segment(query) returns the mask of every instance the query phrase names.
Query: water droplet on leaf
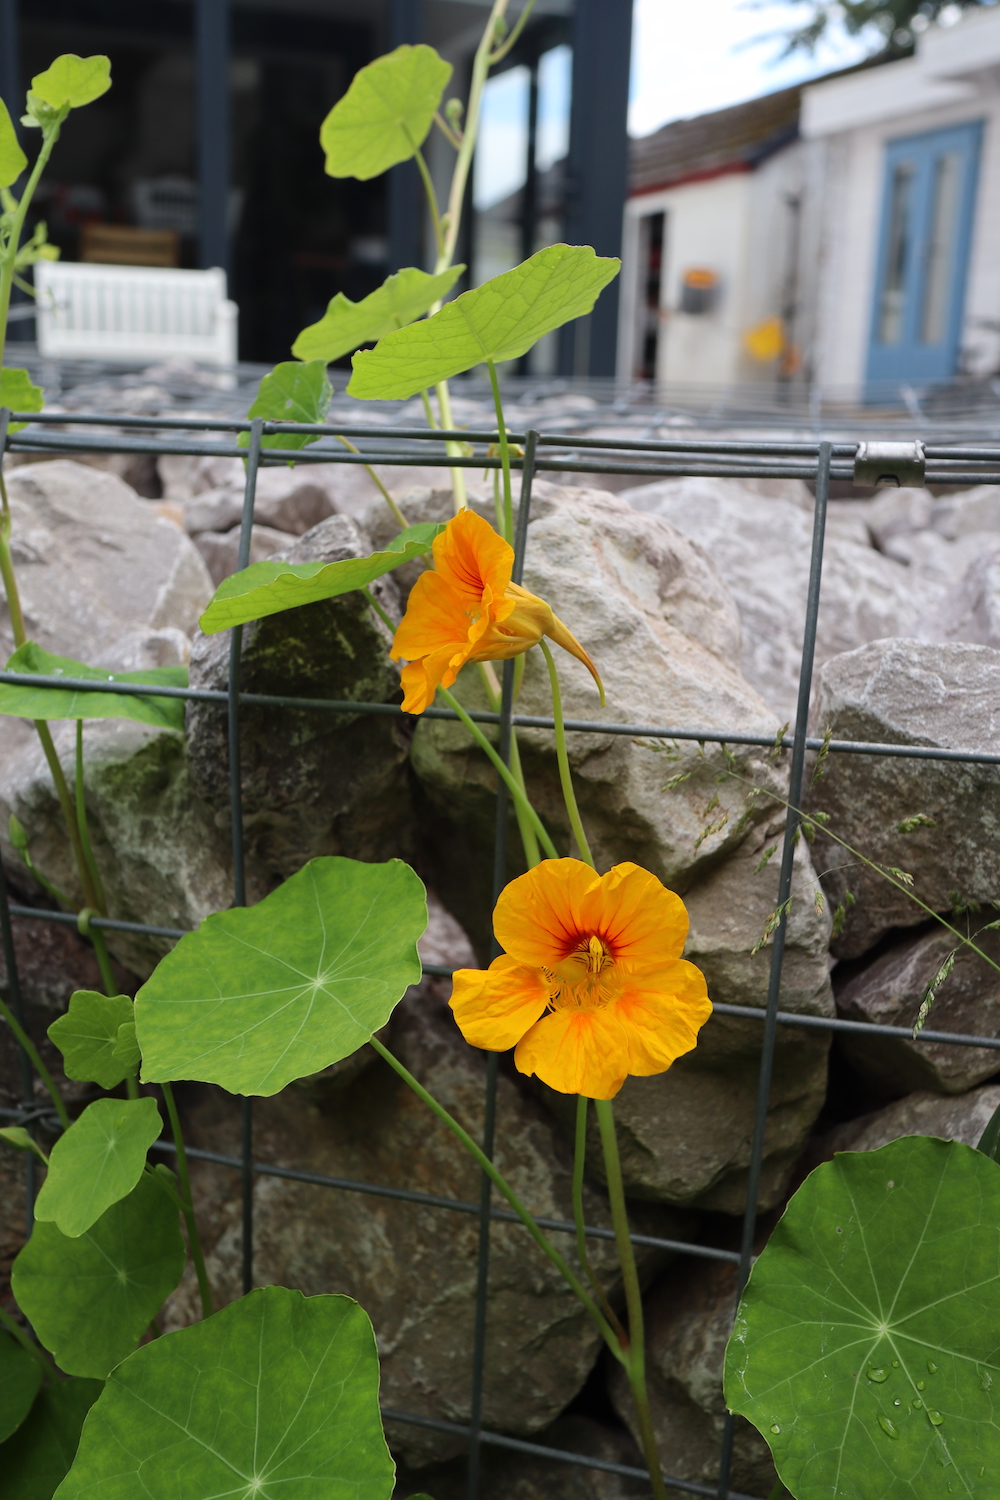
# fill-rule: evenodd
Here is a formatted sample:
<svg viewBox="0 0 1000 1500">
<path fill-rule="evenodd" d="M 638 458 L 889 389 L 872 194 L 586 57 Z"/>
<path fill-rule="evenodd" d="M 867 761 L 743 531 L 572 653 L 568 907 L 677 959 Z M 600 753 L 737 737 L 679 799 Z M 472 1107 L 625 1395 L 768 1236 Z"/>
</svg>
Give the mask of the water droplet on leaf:
<svg viewBox="0 0 1000 1500">
<path fill-rule="evenodd" d="M 879 1414 L 878 1419 L 879 1424 L 883 1431 L 892 1439 L 898 1439 L 899 1434 L 893 1422 L 886 1416 Z"/>
<path fill-rule="evenodd" d="M 981 1389 L 985 1392 L 990 1390 L 993 1382 L 991 1374 L 985 1370 L 980 1370 L 980 1381 Z"/>
<path fill-rule="evenodd" d="M 915 1397 L 912 1401 L 912 1405 L 914 1409 L 921 1409 L 923 1405 L 922 1401 L 919 1397 Z"/>
<path fill-rule="evenodd" d="M 892 1367 L 897 1370 L 900 1366 L 900 1363 L 898 1359 L 894 1359 L 892 1362 Z"/>
<path fill-rule="evenodd" d="M 775 1423 L 770 1425 L 770 1431 L 774 1434 L 779 1434 L 781 1429 L 779 1424 Z"/>
<path fill-rule="evenodd" d="M 867 1372 L 868 1380 L 878 1383 L 884 1382 L 888 1377 L 888 1371 L 884 1368 L 869 1365 Z"/>
<path fill-rule="evenodd" d="M 930 1373 L 933 1374 L 938 1372 L 938 1366 L 933 1360 L 928 1360 L 927 1364 L 927 1368 Z"/>
<path fill-rule="evenodd" d="M 916 1382 L 916 1386 L 918 1390 L 924 1390 L 926 1385 L 925 1381 L 921 1379 Z"/>
<path fill-rule="evenodd" d="M 898 1407 L 902 1405 L 902 1401 L 899 1397 L 893 1398 L 893 1406 Z"/>
<path fill-rule="evenodd" d="M 927 1414 L 933 1425 L 938 1426 L 942 1425 L 944 1421 L 944 1416 L 938 1411 L 928 1407 Z"/>
</svg>

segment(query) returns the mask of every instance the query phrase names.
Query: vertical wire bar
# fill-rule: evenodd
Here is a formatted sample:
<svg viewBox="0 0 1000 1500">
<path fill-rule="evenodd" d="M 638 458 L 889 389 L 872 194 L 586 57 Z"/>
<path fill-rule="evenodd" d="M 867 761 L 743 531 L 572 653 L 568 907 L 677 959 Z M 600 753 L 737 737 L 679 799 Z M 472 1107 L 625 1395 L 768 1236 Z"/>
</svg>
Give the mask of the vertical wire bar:
<svg viewBox="0 0 1000 1500">
<path fill-rule="evenodd" d="M 243 831 L 239 703 L 242 639 L 242 626 L 233 627 L 231 636 L 228 691 L 228 737 L 234 906 L 246 905 L 245 863 Z M 253 1289 L 253 1169 L 252 1146 L 252 1100 L 244 1096 L 241 1101 L 242 1280 L 244 1295 Z M 237 565 L 240 571 L 249 565 L 256 485 L 264 422 L 256 417 L 251 426 Z"/>
<path fill-rule="evenodd" d="M 762 1170 L 787 924 L 787 903 L 790 897 L 805 763 L 807 726 L 812 684 L 832 450 L 832 444 L 826 440 L 819 445 L 816 494 L 806 612 L 789 783 L 788 802 L 778 892 L 778 906 L 784 908 L 774 935 L 753 1134 L 747 1182 L 747 1205 L 744 1217 L 737 1295 L 741 1295 L 750 1273 L 756 1224 L 757 1204 Z M 717 1500 L 726 1500 L 731 1466 L 735 1417 L 727 1412 L 723 1433 Z"/>
<path fill-rule="evenodd" d="M 23 1026 L 25 1021 L 5 874 L 0 865 L 0 938 L 8 980 L 9 1004 L 18 1022 Z M 33 1230 L 36 1177 L 34 1154 L 27 1151 L 25 1165 L 25 1217 L 26 1235 L 29 1239 Z M 17 1042 L 21 1068 L 23 1103 L 30 1108 L 34 1103 L 33 1072 L 30 1060 L 23 1047 Z M 11 410 L 3 406 L 0 410 L 0 469 L 6 449 Z"/>
<path fill-rule="evenodd" d="M 469 1431 L 468 1476 L 468 1500 L 478 1500 L 481 1459 L 480 1435 L 482 1416 L 490 1244 L 492 1183 L 484 1172 L 481 1176 Z M 515 553 L 512 571 L 512 580 L 519 583 L 522 576 L 538 433 L 529 431 L 526 438 L 521 490 L 515 534 Z M 497 788 L 493 880 L 493 900 L 495 904 L 506 882 L 509 793 L 505 783 L 499 779 Z M 488 1053 L 487 1064 L 482 1150 L 492 1160 L 494 1146 L 498 1068 L 498 1054 Z M 514 660 L 507 660 L 503 670 L 498 751 L 505 764 L 509 765 L 513 703 Z M 501 950 L 492 936 L 490 958 L 496 957 Z"/>
</svg>

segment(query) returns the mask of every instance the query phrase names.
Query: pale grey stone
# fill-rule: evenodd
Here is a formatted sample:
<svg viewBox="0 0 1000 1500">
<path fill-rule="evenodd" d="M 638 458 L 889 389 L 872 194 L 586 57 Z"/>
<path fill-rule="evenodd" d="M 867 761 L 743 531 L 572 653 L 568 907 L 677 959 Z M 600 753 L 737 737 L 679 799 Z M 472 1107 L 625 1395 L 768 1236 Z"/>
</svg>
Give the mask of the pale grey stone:
<svg viewBox="0 0 1000 1500">
<path fill-rule="evenodd" d="M 222 532 L 204 531 L 195 536 L 193 540 L 216 586 L 237 571 L 240 536 L 238 529 Z M 283 552 L 295 540 L 291 535 L 268 526 L 254 525 L 252 529 L 249 562 L 254 563 Z"/>
<path fill-rule="evenodd" d="M 233 901 L 228 839 L 190 780 L 182 734 L 123 720 L 89 722 L 84 728 L 84 784 L 88 823 L 96 860 L 105 886 L 109 912 L 118 919 L 186 930 Z M 4 771 L 0 811 L 5 831 L 9 812 L 15 813 L 28 833 L 31 854 L 36 867 L 60 889 L 82 904 L 62 815 L 40 746 L 28 744 Z M 171 943 L 169 939 L 108 931 L 107 940 L 112 952 L 138 976 L 146 977 Z M 71 786 L 74 778 L 75 725 L 60 725 L 54 735 L 57 753 Z"/>
<path fill-rule="evenodd" d="M 114 669 L 129 670 L 187 660 L 190 634 L 213 591 L 211 580 L 193 543 L 115 476 L 65 459 L 17 468 L 6 480 L 12 515 L 12 550 L 28 635 L 50 652 Z M 0 717 L 0 842 L 5 866 L 23 883 L 27 874 L 7 842 L 8 814 L 16 810 L 27 831 L 40 868 L 63 889 L 75 889 L 63 846 L 62 821 L 48 769 L 41 758 L 33 726 L 26 721 Z M 88 762 L 92 751 L 101 759 L 105 740 L 117 747 L 108 753 L 116 760 L 128 728 L 88 724 L 84 740 Z M 7 603 L 0 603 L 0 650 L 5 660 L 14 645 Z M 185 910 L 185 903 L 171 897 L 157 903 L 159 909 Z M 144 748 L 143 764 L 160 752 Z M 72 758 L 65 761 L 72 782 Z M 169 783 L 174 769 L 163 773 Z"/>
<path fill-rule="evenodd" d="M 985 903 L 1000 897 L 1000 770 L 997 766 L 871 755 L 831 754 L 822 779 L 808 795 L 807 807 L 829 813 L 831 831 L 881 866 L 896 866 L 914 877 L 914 893 L 934 911 L 946 912 L 956 896 Z M 958 749 L 995 754 L 1000 728 L 1000 652 L 982 646 L 889 639 L 869 644 L 826 663 L 820 673 L 813 722 L 817 734 L 829 728 L 835 739 Z M 841 957 L 858 957 L 892 927 L 912 927 L 924 921 L 927 913 L 887 880 L 820 833 L 813 853 L 831 908 L 839 906 L 849 889 L 856 899 L 832 948 Z M 921 813 L 935 822 L 903 835 L 897 824 Z"/>
<path fill-rule="evenodd" d="M 885 552 L 888 544 L 895 537 L 930 527 L 934 496 L 926 489 L 905 487 L 899 488 L 885 487 L 874 499 L 864 502 L 866 522 L 876 545 Z M 836 508 L 831 503 L 831 512 Z"/>
<path fill-rule="evenodd" d="M 923 639 L 935 641 L 962 641 L 1000 648 L 1000 537 L 988 538 L 980 532 L 975 539 L 983 544 L 961 579 L 933 602 L 921 622 L 919 632 Z"/>
<path fill-rule="evenodd" d="M 666 479 L 622 492 L 622 497 L 639 509 L 659 515 L 707 551 L 727 582 L 739 609 L 743 635 L 742 673 L 783 720 L 794 719 L 803 636 L 813 520 L 806 510 L 786 500 L 756 496 L 738 481 L 709 478 Z M 915 597 L 912 580 L 905 566 L 856 541 L 847 540 L 834 525 L 825 545 L 821 602 L 816 645 L 816 665 L 875 638 L 912 633 L 925 604 Z"/>
<path fill-rule="evenodd" d="M 934 503 L 929 524 L 944 537 L 954 539 L 973 533 L 1000 532 L 1000 489 L 994 485 L 981 485 L 968 490 L 940 497 Z"/>
<path fill-rule="evenodd" d="M 875 1150 L 899 1138 L 912 1135 L 925 1135 L 956 1140 L 975 1148 L 1000 1104 L 1000 1085 L 991 1084 L 958 1096 L 943 1096 L 937 1093 L 916 1092 L 884 1108 L 839 1126 L 822 1139 L 826 1156 L 832 1156 L 834 1151 L 858 1151 Z"/>
<path fill-rule="evenodd" d="M 925 992 L 951 955 L 955 954 L 954 968 L 940 986 L 926 1022 L 927 1029 L 988 1037 L 1000 1037 L 1000 971 L 970 949 L 960 945 L 955 935 L 941 928 L 907 938 L 881 955 L 846 984 L 837 996 L 839 1010 L 848 1018 L 877 1024 L 913 1028 Z M 884 1095 L 920 1089 L 949 1094 L 962 1093 L 1000 1071 L 1000 1050 L 898 1037 L 844 1033 L 839 1043 L 858 1073 Z M 996 932 L 976 932 L 997 914 L 989 908 L 984 915 L 970 915 L 967 926 L 976 943 L 994 964 L 1000 963 L 1000 941 Z"/>
</svg>

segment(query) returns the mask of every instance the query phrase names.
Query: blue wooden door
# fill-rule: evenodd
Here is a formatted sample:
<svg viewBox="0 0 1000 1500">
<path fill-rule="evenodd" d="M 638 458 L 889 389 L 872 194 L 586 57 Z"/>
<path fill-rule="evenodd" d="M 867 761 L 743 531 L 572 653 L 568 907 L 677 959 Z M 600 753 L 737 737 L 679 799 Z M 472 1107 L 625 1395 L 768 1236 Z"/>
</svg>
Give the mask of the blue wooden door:
<svg viewBox="0 0 1000 1500">
<path fill-rule="evenodd" d="M 882 214 L 867 368 L 868 399 L 893 399 L 902 384 L 940 380 L 956 373 L 977 176 L 981 122 L 971 122 L 890 142 L 886 150 Z"/>
</svg>

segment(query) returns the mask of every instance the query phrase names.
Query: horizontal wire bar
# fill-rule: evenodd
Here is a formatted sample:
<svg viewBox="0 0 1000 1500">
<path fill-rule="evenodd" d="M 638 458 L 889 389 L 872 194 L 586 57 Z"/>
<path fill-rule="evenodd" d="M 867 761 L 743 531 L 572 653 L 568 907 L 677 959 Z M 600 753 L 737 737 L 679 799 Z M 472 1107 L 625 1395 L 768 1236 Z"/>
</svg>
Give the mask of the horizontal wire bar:
<svg viewBox="0 0 1000 1500">
<path fill-rule="evenodd" d="M 481 1211 L 479 1203 L 400 1188 L 254 1162 L 253 1171 L 257 1174 L 323 1187 L 381 1197 L 477 1216 Z M 738 1262 L 737 1253 L 713 1247 L 696 1245 L 690 1242 L 632 1232 L 630 1236 L 633 1243 L 683 1254 L 690 1254 L 716 1260 Z M 241 1158 L 187 1146 L 188 1157 L 239 1170 L 242 1165 Z M 574 1235 L 577 1229 L 573 1222 L 538 1216 L 535 1222 L 544 1229 Z M 589 1238 L 614 1240 L 614 1229 L 587 1225 L 585 1231 Z M 501 1222 L 520 1223 L 519 1217 L 510 1209 L 492 1208 L 490 1217 Z M 172 1154 L 177 1149 L 172 1141 L 156 1141 L 152 1149 Z"/>
<path fill-rule="evenodd" d="M 878 1034 L 904 1039 L 1000 1050 L 1000 1038 L 972 1034 L 954 1033 L 924 1028 L 915 1039 L 911 1027 L 856 1021 L 840 1017 L 824 1017 L 778 1011 L 779 1023 L 803 1028 L 869 1035 Z M 105 929 L 146 935 L 180 938 L 188 934 L 186 930 L 93 916 L 89 920 L 91 925 Z M 76 927 L 78 918 L 73 914 L 11 904 L 10 914 L 32 920 L 50 921 Z M 712 1009 L 719 1014 L 748 1019 L 763 1019 L 765 1012 L 762 1008 L 715 1002 Z M 455 971 L 447 966 L 426 964 L 422 971 L 425 976 L 450 978 Z"/>
<path fill-rule="evenodd" d="M 224 705 L 229 702 L 226 690 L 174 687 L 0 671 L 0 684 L 150 698 L 171 698 Z M 772 748 L 778 743 L 775 736 L 749 734 L 744 731 L 566 719 L 564 728 L 573 732 L 679 740 L 702 743 L 739 744 Z M 807 748 L 835 753 L 862 754 L 976 764 L 1000 764 L 1000 753 L 954 750 L 949 748 L 873 742 L 839 741 L 810 736 L 806 741 Z M 349 700 L 333 700 L 240 692 L 239 703 L 253 706 L 291 708 L 339 713 L 403 716 L 403 709 L 396 704 Z M 516 727 L 552 730 L 555 722 L 548 716 L 514 714 L 511 721 Z M 469 717 L 477 723 L 499 725 L 499 712 L 469 710 Z M 458 721 L 454 711 L 440 707 L 428 707 L 420 717 Z M 787 734 L 780 739 L 781 748 L 791 748 L 794 740 Z"/>
<path fill-rule="evenodd" d="M 476 1436 L 485 1444 L 627 1477 L 648 1480 L 648 1474 L 645 1469 L 604 1460 L 479 1429 Z M 383 1407 L 381 1413 L 383 1419 L 443 1432 L 469 1439 L 472 1430 L 464 1425 Z M 682 1490 L 688 1493 L 713 1497 L 717 1496 L 717 1487 L 670 1476 L 664 1473 L 664 1481 L 669 1488 Z M 756 1500 L 740 1492 L 731 1489 L 726 1492 L 730 1500 Z"/>
<path fill-rule="evenodd" d="M 186 935 L 186 930 L 91 915 L 88 920 L 88 925 L 108 930 L 134 933 L 146 936 L 159 936 L 178 939 Z M 78 926 L 77 914 L 11 904 L 9 909 L 12 915 L 55 922 L 74 927 Z"/>
</svg>

